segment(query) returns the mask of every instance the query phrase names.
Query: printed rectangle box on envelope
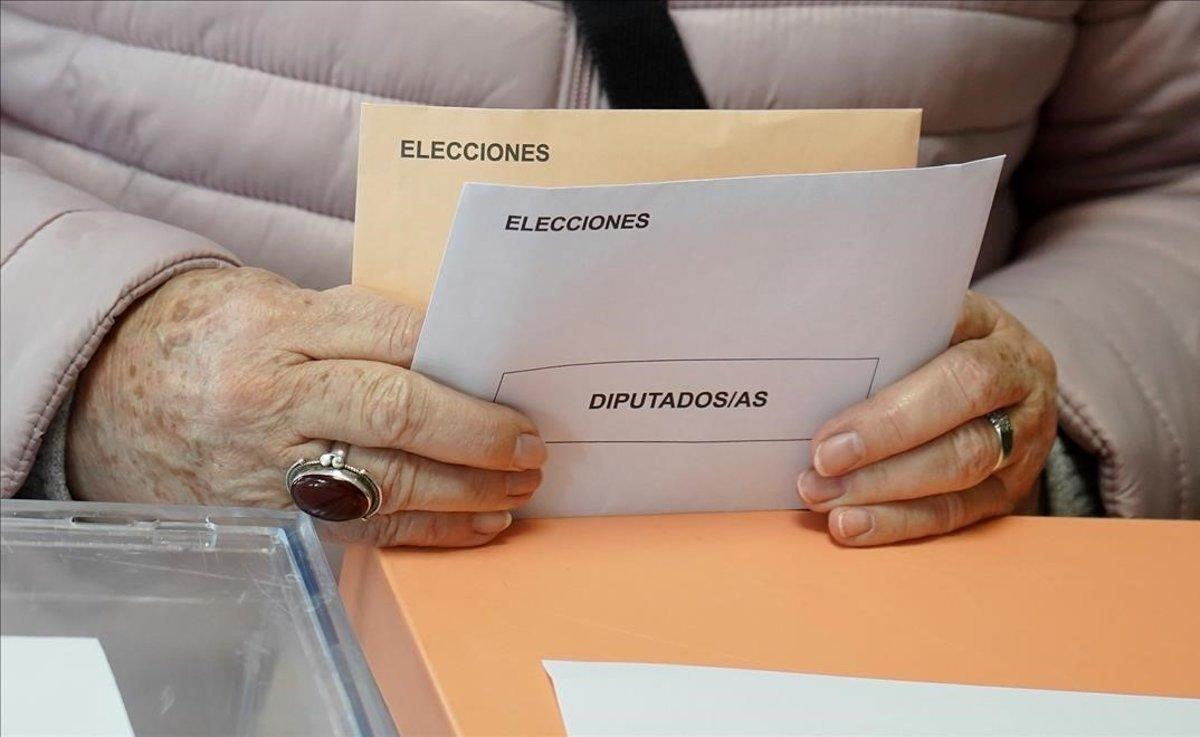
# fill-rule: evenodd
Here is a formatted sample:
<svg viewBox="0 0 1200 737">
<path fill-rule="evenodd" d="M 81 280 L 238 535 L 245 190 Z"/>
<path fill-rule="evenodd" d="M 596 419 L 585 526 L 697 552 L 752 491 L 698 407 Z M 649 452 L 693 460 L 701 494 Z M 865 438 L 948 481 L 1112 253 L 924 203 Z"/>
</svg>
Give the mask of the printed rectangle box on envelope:
<svg viewBox="0 0 1200 737">
<path fill-rule="evenodd" d="M 817 428 L 817 418 L 828 417 L 846 405 L 867 398 L 878 364 L 878 358 L 822 359 L 798 358 L 615 361 L 543 367 L 504 372 L 494 399 L 509 406 L 535 408 L 529 412 L 547 443 L 671 443 L 808 441 Z M 720 423 L 696 422 L 719 414 Z"/>
</svg>

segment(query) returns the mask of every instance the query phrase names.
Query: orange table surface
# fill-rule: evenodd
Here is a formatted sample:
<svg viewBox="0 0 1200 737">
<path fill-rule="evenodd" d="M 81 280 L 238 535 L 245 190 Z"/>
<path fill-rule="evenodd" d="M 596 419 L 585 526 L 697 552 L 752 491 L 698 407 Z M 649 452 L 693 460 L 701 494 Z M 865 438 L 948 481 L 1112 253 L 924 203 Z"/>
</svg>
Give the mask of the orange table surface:
<svg viewBox="0 0 1200 737">
<path fill-rule="evenodd" d="M 469 550 L 350 549 L 344 561 L 341 589 L 350 617 L 389 708 L 403 734 L 525 735 L 564 734 L 551 683 L 540 664 L 543 658 L 676 663 L 972 684 L 1200 697 L 1200 522 L 1014 517 L 993 521 L 941 538 L 875 549 L 840 548 L 825 536 L 823 516 L 799 512 L 522 520 L 493 545 Z"/>
</svg>

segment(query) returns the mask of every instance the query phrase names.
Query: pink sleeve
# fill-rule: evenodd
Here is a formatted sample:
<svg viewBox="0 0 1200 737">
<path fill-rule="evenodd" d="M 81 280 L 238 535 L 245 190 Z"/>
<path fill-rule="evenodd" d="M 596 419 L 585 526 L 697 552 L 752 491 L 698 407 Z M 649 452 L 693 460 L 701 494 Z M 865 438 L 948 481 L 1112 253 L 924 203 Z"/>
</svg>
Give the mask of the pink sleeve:
<svg viewBox="0 0 1200 737">
<path fill-rule="evenodd" d="M 207 239 L 172 226 L 115 209 L 95 197 L 61 183 L 25 161 L 6 156 L 0 158 L 0 427 L 0 492 L 6 498 L 16 493 L 28 473 L 44 432 L 81 371 L 117 317 L 128 305 L 177 273 L 191 269 L 235 264 L 234 257 Z"/>
<path fill-rule="evenodd" d="M 1042 123 L 1020 182 L 1030 220 L 1017 261 L 980 281 L 976 288 L 999 299 L 1050 347 L 1059 363 L 1061 426 L 1077 443 L 1100 458 L 1100 492 L 1108 513 L 1122 516 L 1200 517 L 1200 44 L 1200 3 L 1122 4 L 1098 4 L 1080 22 L 1076 47 L 1058 89 L 1043 110 Z"/>
</svg>

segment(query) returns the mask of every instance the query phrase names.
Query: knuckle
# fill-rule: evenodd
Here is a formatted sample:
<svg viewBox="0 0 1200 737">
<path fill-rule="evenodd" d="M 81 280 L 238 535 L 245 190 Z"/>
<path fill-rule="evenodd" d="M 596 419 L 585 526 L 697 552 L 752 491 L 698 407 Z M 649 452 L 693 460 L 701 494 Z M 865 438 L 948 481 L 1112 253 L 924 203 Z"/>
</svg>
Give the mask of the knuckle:
<svg viewBox="0 0 1200 737">
<path fill-rule="evenodd" d="M 406 510 L 414 507 L 419 475 L 418 463 L 414 463 L 412 458 L 405 454 L 399 453 L 387 463 L 384 471 L 381 485 L 386 496 L 386 503 L 388 508 L 394 510 Z"/>
<path fill-rule="evenodd" d="M 901 399 L 886 404 L 881 409 L 880 415 L 893 437 L 893 444 L 897 447 L 907 447 L 911 444 L 910 439 L 912 433 L 909 427 L 909 407 L 906 401 Z"/>
<path fill-rule="evenodd" d="M 360 424 L 371 433 L 373 437 L 390 437 L 396 426 L 397 415 L 404 415 L 400 409 L 406 390 L 390 377 L 364 375 L 361 379 L 361 387 L 354 395 L 360 404 Z"/>
<path fill-rule="evenodd" d="M 402 305 L 396 305 L 387 310 L 383 319 L 385 324 L 380 328 L 385 336 L 386 349 L 389 356 L 405 356 L 411 354 L 415 348 L 423 319 L 422 313 L 414 308 Z"/>
<path fill-rule="evenodd" d="M 387 439 L 392 447 L 402 447 L 408 444 L 422 424 L 423 402 L 420 391 L 408 375 L 398 377 L 391 373 L 366 379 L 367 383 L 361 394 L 361 422 L 374 436 Z"/>
<path fill-rule="evenodd" d="M 965 349 L 956 352 L 952 358 L 942 365 L 948 383 L 956 388 L 965 407 L 975 416 L 982 415 L 991 409 L 989 401 L 999 378 L 994 362 L 985 359 L 976 349 Z"/>
<path fill-rule="evenodd" d="M 279 286 L 286 286 L 290 287 L 295 286 L 286 278 L 268 269 L 253 267 L 242 267 L 239 269 L 244 282 L 251 285 L 278 287 Z"/>
<path fill-rule="evenodd" d="M 383 351 L 387 360 L 403 363 L 410 359 L 418 338 L 424 315 L 421 309 L 409 305 L 401 304 L 356 285 L 342 285 L 319 292 L 318 296 L 329 316 L 339 320 L 348 320 L 368 326 L 372 337 L 372 343 Z"/>
<path fill-rule="evenodd" d="M 328 362 L 316 361 L 306 361 L 296 370 L 289 372 L 292 379 L 289 389 L 289 403 L 295 405 L 314 399 L 323 405 L 327 402 L 331 395 L 331 389 L 335 384 L 335 374 Z"/>
<path fill-rule="evenodd" d="M 895 515 L 895 521 L 889 527 L 891 534 L 882 536 L 884 539 L 893 541 L 914 539 L 930 534 L 927 528 L 930 522 L 917 512 L 910 512 L 902 507 Z"/>
<path fill-rule="evenodd" d="M 429 411 L 429 396 L 427 392 L 423 391 L 420 382 L 413 380 L 412 375 L 407 375 L 403 381 L 397 382 L 400 386 L 396 403 L 397 411 L 399 415 L 396 419 L 396 442 L 408 444 L 426 425 L 426 416 Z"/>
<path fill-rule="evenodd" d="M 433 545 L 451 541 L 457 529 L 455 517 L 450 514 L 431 513 L 423 516 L 422 543 Z"/>
<path fill-rule="evenodd" d="M 1031 336 L 1025 343 L 1025 352 L 1027 361 L 1046 378 L 1051 386 L 1057 385 L 1057 363 L 1049 348 Z"/>
<path fill-rule="evenodd" d="M 1058 394 L 1054 387 L 1034 386 L 1026 397 L 1008 410 L 1016 423 L 1018 413 L 1021 420 L 1020 444 L 1025 444 L 1033 438 L 1052 440 L 1056 433 L 1058 410 Z"/>
<path fill-rule="evenodd" d="M 381 546 L 413 544 L 415 523 L 413 514 L 401 513 L 391 514 L 374 518 L 377 524 L 373 529 L 372 540 L 374 545 Z"/>
<path fill-rule="evenodd" d="M 985 426 L 986 421 L 981 420 L 968 423 L 951 434 L 951 467 L 957 471 L 959 479 L 969 485 L 986 478 L 994 465 L 997 451 L 994 447 L 990 424 Z"/>
<path fill-rule="evenodd" d="M 965 523 L 965 503 L 961 493 L 947 493 L 933 498 L 931 502 L 932 517 L 934 532 L 939 534 L 957 529 Z"/>
<path fill-rule="evenodd" d="M 351 298 L 362 292 L 362 288 L 351 284 L 342 284 L 317 292 L 324 298 L 339 301 Z"/>
<path fill-rule="evenodd" d="M 414 512 L 410 511 L 387 515 L 383 520 L 377 539 L 379 545 L 407 545 L 416 546 L 435 545 L 445 542 L 453 532 L 452 520 L 446 515 L 427 512 Z"/>
<path fill-rule="evenodd" d="M 245 277 L 231 284 L 229 289 L 222 293 L 219 309 L 222 316 L 227 316 L 245 333 L 255 335 L 273 331 L 286 310 L 281 303 L 281 278 L 258 270 L 251 270 Z"/>
<path fill-rule="evenodd" d="M 504 499 L 506 490 L 506 480 L 505 473 L 473 468 L 466 482 L 466 494 L 473 509 L 489 509 L 497 506 L 494 500 Z"/>
</svg>

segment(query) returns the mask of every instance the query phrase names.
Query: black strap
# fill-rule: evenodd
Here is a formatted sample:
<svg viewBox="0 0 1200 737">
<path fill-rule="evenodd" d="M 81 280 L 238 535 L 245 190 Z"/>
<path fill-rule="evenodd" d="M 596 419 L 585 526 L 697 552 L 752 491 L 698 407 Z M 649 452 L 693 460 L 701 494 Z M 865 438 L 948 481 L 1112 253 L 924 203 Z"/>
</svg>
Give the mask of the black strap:
<svg viewBox="0 0 1200 737">
<path fill-rule="evenodd" d="M 597 65 L 611 107 L 631 109 L 657 109 L 708 108 L 707 101 L 691 66 L 677 30 L 668 12 L 666 0 L 569 0 L 581 34 Z"/>
</svg>

